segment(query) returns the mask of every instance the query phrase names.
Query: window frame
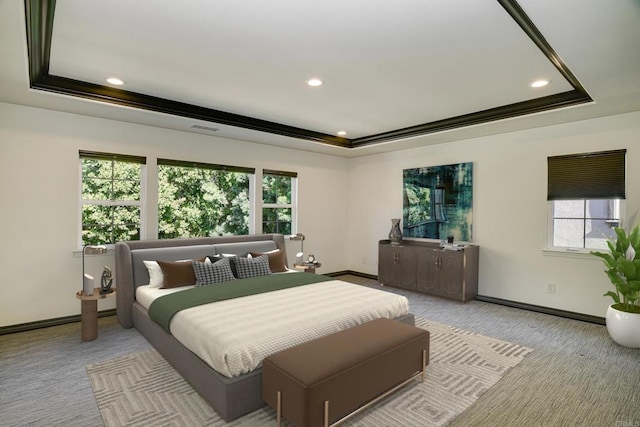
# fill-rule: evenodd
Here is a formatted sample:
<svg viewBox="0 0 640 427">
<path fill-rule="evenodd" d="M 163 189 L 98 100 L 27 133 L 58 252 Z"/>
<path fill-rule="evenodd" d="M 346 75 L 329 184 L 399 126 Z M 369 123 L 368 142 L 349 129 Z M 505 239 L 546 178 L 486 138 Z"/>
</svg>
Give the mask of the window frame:
<svg viewBox="0 0 640 427">
<path fill-rule="evenodd" d="M 558 246 L 554 245 L 554 235 L 555 219 L 571 219 L 582 220 L 584 224 L 590 219 L 598 219 L 607 221 L 611 219 L 599 218 L 589 218 L 585 213 L 583 217 L 569 218 L 555 218 L 554 213 L 555 208 L 553 204 L 557 201 L 576 201 L 576 199 L 560 199 L 558 200 L 552 200 L 548 201 L 547 242 L 546 250 L 551 251 L 571 252 L 588 254 L 594 250 L 603 250 L 603 248 L 586 247 L 586 233 L 583 233 L 583 247 L 567 246 Z M 586 204 L 591 200 L 601 200 L 618 201 L 616 210 L 618 210 L 618 218 L 617 225 L 610 224 L 611 228 L 623 226 L 625 218 L 624 214 L 625 210 L 625 199 L 577 199 L 584 203 L 586 210 Z"/>
<path fill-rule="evenodd" d="M 164 166 L 186 168 L 195 168 L 204 170 L 217 171 L 232 173 L 243 173 L 248 175 L 248 179 L 249 187 L 247 191 L 249 204 L 248 215 L 248 226 L 247 231 L 249 235 L 255 233 L 255 203 L 254 198 L 256 198 L 255 184 L 256 182 L 256 168 L 199 162 L 160 158 L 156 160 L 156 173 L 155 175 L 156 183 L 158 183 L 160 178 L 160 168 Z M 160 237 L 160 214 L 158 206 L 160 202 L 160 192 L 158 187 L 156 202 L 157 214 L 155 219 L 157 232 L 155 238 L 160 239 L 168 239 L 165 237 Z M 196 236 L 188 236 L 191 237 L 198 237 Z"/>
<path fill-rule="evenodd" d="M 260 214 L 261 219 L 260 224 L 262 234 L 266 234 L 264 230 L 264 209 L 291 209 L 291 234 L 294 235 L 298 233 L 298 223 L 297 219 L 298 215 L 298 176 L 297 172 L 280 171 L 265 169 L 262 172 L 262 179 L 261 183 L 262 191 Z M 281 204 L 283 203 L 264 203 L 264 177 L 267 175 L 274 176 L 287 177 L 291 178 L 291 192 L 290 197 L 291 203 Z"/>
<path fill-rule="evenodd" d="M 595 249 L 601 250 L 603 248 L 592 248 L 586 247 L 587 229 L 583 228 L 583 247 L 554 246 L 554 238 L 556 222 L 554 213 L 556 201 L 583 201 L 585 207 L 582 219 L 585 223 L 589 218 L 586 213 L 586 203 L 591 200 L 618 200 L 618 227 L 622 226 L 625 220 L 626 176 L 626 149 L 618 149 L 593 152 L 551 156 L 547 157 L 547 236 L 546 249 L 552 251 L 565 251 L 587 253 Z"/>
<path fill-rule="evenodd" d="M 79 182 L 78 194 L 79 204 L 78 232 L 76 245 L 78 250 L 82 250 L 87 244 L 84 243 L 83 236 L 84 225 L 83 220 L 83 214 L 84 206 L 90 205 L 95 206 L 135 206 L 139 208 L 140 221 L 139 240 L 145 239 L 147 226 L 146 219 L 147 183 L 146 162 L 146 157 L 102 152 L 84 151 L 79 149 L 78 166 Z M 101 200 L 89 199 L 85 200 L 83 197 L 83 186 L 84 182 L 83 163 L 83 159 L 108 160 L 114 162 L 118 162 L 135 163 L 140 165 L 140 195 L 138 200 Z M 111 249 L 116 245 L 110 242 L 105 242 L 101 244 Z"/>
</svg>

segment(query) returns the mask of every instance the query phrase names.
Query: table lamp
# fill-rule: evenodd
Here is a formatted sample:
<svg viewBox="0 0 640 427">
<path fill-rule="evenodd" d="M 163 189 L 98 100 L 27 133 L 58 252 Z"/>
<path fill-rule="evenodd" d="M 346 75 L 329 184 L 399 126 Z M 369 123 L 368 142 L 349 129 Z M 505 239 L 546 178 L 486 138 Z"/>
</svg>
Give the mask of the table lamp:
<svg viewBox="0 0 640 427">
<path fill-rule="evenodd" d="M 106 246 L 100 245 L 86 245 L 83 247 L 82 254 L 83 280 L 83 291 L 85 296 L 93 295 L 94 285 L 94 280 L 93 276 L 85 273 L 85 255 L 95 255 L 104 254 L 108 252 Z"/>
<path fill-rule="evenodd" d="M 299 241 L 301 241 L 301 250 L 296 255 L 296 264 L 301 264 L 305 261 L 303 259 L 304 255 L 303 248 L 305 237 L 302 233 L 298 233 L 290 236 L 290 240 Z"/>
</svg>

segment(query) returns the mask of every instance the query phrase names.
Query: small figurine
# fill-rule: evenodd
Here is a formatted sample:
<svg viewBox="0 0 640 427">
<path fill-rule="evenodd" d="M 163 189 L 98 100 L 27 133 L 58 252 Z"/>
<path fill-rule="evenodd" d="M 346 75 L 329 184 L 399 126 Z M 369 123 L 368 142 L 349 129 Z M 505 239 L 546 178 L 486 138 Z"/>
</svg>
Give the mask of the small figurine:
<svg viewBox="0 0 640 427">
<path fill-rule="evenodd" d="M 113 292 L 111 288 L 113 280 L 113 277 L 111 269 L 107 266 L 104 266 L 104 267 L 101 278 L 101 287 L 100 294 L 107 294 Z"/>
</svg>

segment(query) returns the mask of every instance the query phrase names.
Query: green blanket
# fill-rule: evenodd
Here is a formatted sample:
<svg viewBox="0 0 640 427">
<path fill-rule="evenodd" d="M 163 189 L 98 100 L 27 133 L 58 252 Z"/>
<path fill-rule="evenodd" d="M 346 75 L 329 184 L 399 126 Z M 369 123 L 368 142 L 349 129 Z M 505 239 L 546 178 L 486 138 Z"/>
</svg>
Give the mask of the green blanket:
<svg viewBox="0 0 640 427">
<path fill-rule="evenodd" d="M 327 281 L 335 279 L 331 277 L 306 273 L 288 273 L 286 274 L 275 274 L 231 281 L 222 283 L 193 288 L 163 296 L 154 300 L 150 306 L 148 312 L 150 318 L 168 332 L 171 319 L 180 310 L 204 304 L 267 292 Z"/>
</svg>

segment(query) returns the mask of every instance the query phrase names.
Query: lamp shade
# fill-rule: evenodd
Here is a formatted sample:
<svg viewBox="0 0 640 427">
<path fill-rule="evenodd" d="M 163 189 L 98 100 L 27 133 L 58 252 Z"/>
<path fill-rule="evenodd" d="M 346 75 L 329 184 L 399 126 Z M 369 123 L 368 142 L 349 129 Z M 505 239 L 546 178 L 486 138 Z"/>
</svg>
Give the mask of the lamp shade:
<svg viewBox="0 0 640 427">
<path fill-rule="evenodd" d="M 94 255 L 103 254 L 107 253 L 107 247 L 103 245 L 85 245 L 83 249 L 83 255 Z"/>
<path fill-rule="evenodd" d="M 304 253 L 303 255 L 304 249 L 304 243 L 305 237 L 302 233 L 298 233 L 290 236 L 290 240 L 299 241 L 301 242 L 301 248 L 300 252 L 296 254 L 296 263 L 301 264 L 303 259 Z"/>
<path fill-rule="evenodd" d="M 83 283 L 83 290 L 84 294 L 88 296 L 93 294 L 94 284 L 94 279 L 92 275 L 85 274 L 85 255 L 98 255 L 107 253 L 107 247 L 103 245 L 84 245 L 82 252 L 82 261 Z"/>
</svg>

